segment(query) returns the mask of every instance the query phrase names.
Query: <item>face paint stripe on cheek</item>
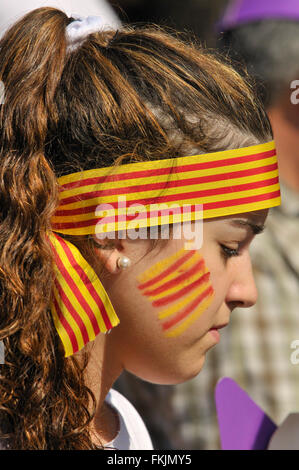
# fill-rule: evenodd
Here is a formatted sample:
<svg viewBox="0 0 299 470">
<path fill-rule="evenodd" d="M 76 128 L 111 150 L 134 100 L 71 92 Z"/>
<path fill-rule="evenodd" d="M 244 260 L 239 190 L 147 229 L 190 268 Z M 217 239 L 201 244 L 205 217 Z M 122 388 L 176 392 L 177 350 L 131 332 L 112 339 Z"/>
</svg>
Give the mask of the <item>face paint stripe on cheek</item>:
<svg viewBox="0 0 299 470">
<path fill-rule="evenodd" d="M 202 259 L 187 271 L 183 273 L 169 281 L 152 290 L 148 290 L 142 293 L 145 295 L 151 297 L 153 297 L 167 290 L 177 286 L 178 284 L 187 280 L 191 278 L 194 274 L 198 274 L 198 272 L 202 272 L 202 271 L 204 267 L 204 262 Z"/>
<path fill-rule="evenodd" d="M 152 306 L 157 308 L 161 307 L 165 307 L 158 315 L 159 320 L 162 321 L 162 328 L 166 336 L 175 336 L 181 333 L 199 317 L 208 307 L 212 301 L 214 295 L 214 291 L 210 281 L 210 273 L 207 269 L 203 258 L 197 251 L 181 256 L 186 250 L 180 250 L 179 252 L 164 260 L 157 263 L 140 277 L 142 283 L 138 286 L 140 290 L 146 289 L 142 294 L 152 299 Z"/>
<path fill-rule="evenodd" d="M 166 318 L 178 313 L 180 311 L 186 307 L 197 298 L 200 294 L 206 290 L 207 286 L 207 284 L 203 284 L 203 286 L 193 291 L 188 295 L 183 297 L 183 299 L 175 303 L 171 306 L 168 306 L 159 313 L 158 317 L 160 320 L 164 320 Z"/>
<path fill-rule="evenodd" d="M 212 302 L 214 295 L 215 294 L 211 293 L 211 296 L 200 304 L 195 312 L 185 319 L 185 321 L 181 323 L 178 327 L 173 329 L 173 330 L 165 332 L 166 337 L 175 337 L 181 334 L 197 320 L 208 308 Z"/>
<path fill-rule="evenodd" d="M 180 312 L 174 317 L 167 321 L 162 324 L 163 329 L 165 330 L 172 327 L 173 326 L 183 319 L 188 315 L 197 307 L 203 302 L 206 297 L 210 296 L 213 292 L 212 286 L 208 286 L 201 294 L 197 296 L 195 300 L 188 305 L 184 310 Z"/>
<path fill-rule="evenodd" d="M 147 271 L 141 276 L 140 281 L 142 282 L 139 286 L 139 290 L 150 287 L 164 279 L 165 277 L 174 272 L 188 260 L 197 252 L 191 251 L 187 252 L 184 256 L 181 256 L 182 251 L 185 252 L 185 250 L 181 250 L 181 251 L 177 253 L 169 259 L 164 260 L 156 263 L 154 267 Z M 173 263 L 174 258 L 177 260 Z"/>
<path fill-rule="evenodd" d="M 177 278 L 180 274 L 185 272 L 192 268 L 196 263 L 202 259 L 200 255 L 197 253 L 194 255 L 189 259 L 188 259 L 182 264 L 174 271 L 169 274 L 161 280 L 152 285 L 149 289 L 155 289 L 161 286 L 164 286 L 166 282 L 168 282 Z M 190 279 L 191 282 L 194 279 Z M 202 274 L 205 270 L 201 270 L 203 271 Z"/>
<path fill-rule="evenodd" d="M 190 284 L 184 287 L 178 291 L 173 294 L 166 296 L 152 302 L 152 305 L 156 307 L 163 306 L 164 306 L 176 300 L 177 300 L 188 293 L 195 288 L 200 286 L 204 283 L 209 279 L 209 273 L 205 273 L 205 274 L 201 276 L 201 277 Z"/>
</svg>

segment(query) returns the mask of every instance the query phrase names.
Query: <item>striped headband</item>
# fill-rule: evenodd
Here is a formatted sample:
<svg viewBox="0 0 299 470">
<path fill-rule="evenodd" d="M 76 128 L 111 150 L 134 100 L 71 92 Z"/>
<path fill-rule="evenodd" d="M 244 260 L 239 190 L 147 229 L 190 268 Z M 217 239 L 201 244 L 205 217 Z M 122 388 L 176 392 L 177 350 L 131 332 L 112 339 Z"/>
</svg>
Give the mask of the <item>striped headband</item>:
<svg viewBox="0 0 299 470">
<path fill-rule="evenodd" d="M 277 159 L 274 141 L 260 145 L 199 155 L 152 161 L 148 161 L 79 172 L 63 176 L 58 179 L 60 187 L 59 206 L 52 219 L 52 232 L 50 239 L 56 262 L 56 274 L 52 312 L 55 324 L 66 351 L 67 356 L 79 350 L 99 333 L 108 331 L 119 322 L 109 298 L 96 274 L 72 244 L 59 237 L 58 233 L 69 235 L 101 234 L 184 221 L 191 221 L 259 210 L 280 205 L 280 192 Z"/>
</svg>

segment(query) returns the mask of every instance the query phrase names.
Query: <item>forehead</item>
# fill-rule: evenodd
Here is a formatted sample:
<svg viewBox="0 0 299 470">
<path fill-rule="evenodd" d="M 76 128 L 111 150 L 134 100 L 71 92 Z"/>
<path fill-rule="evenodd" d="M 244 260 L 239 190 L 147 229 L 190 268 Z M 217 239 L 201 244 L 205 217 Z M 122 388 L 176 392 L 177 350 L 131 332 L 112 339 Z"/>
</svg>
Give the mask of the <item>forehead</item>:
<svg viewBox="0 0 299 470">
<path fill-rule="evenodd" d="M 246 220 L 253 223 L 253 224 L 264 225 L 265 222 L 267 218 L 269 211 L 269 209 L 264 209 L 262 210 L 249 212 L 241 214 L 237 214 L 234 216 L 230 218 L 234 220 L 235 218 Z"/>
<path fill-rule="evenodd" d="M 215 218 L 207 219 L 205 220 L 222 221 L 228 221 L 236 219 L 242 219 L 251 221 L 254 223 L 260 223 L 258 224 L 264 223 L 267 217 L 269 210 L 270 209 L 263 209 L 256 211 L 239 213 L 227 216 L 223 216 Z"/>
<path fill-rule="evenodd" d="M 210 222 L 227 226 L 230 226 L 242 228 L 251 228 L 254 234 L 261 233 L 263 231 L 265 222 L 269 211 L 269 209 L 263 209 L 261 210 L 236 214 L 232 215 L 208 219 L 204 222 Z"/>
</svg>

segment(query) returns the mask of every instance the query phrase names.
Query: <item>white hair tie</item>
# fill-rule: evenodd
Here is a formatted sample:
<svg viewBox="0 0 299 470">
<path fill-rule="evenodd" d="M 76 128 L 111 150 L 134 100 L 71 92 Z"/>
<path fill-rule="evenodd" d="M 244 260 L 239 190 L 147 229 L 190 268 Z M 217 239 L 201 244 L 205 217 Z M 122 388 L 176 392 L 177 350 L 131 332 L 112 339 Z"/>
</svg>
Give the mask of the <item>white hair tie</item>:
<svg viewBox="0 0 299 470">
<path fill-rule="evenodd" d="M 102 29 L 104 29 L 103 26 L 104 26 L 102 18 L 98 16 L 90 16 L 86 17 L 75 17 L 75 20 L 68 25 L 66 29 L 67 51 L 70 52 L 80 47 L 88 35 L 97 32 Z"/>
</svg>

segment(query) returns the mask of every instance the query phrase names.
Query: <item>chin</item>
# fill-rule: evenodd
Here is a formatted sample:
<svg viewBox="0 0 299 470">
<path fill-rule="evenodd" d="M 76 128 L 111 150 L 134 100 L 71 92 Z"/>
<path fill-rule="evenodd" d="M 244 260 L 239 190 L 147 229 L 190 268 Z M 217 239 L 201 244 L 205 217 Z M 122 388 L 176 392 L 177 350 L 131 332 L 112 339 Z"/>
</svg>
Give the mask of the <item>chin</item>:
<svg viewBox="0 0 299 470">
<path fill-rule="evenodd" d="M 205 361 L 205 355 L 203 355 L 198 362 L 192 366 L 194 367 L 191 367 L 191 365 L 183 371 L 181 379 L 176 382 L 178 384 L 183 383 L 192 379 L 196 377 L 201 371 L 204 365 Z"/>
<path fill-rule="evenodd" d="M 177 385 L 188 381 L 194 378 L 199 374 L 202 369 L 204 365 L 205 359 L 204 355 L 194 364 L 189 364 L 185 366 L 178 368 L 177 365 L 172 368 L 168 368 L 167 372 L 162 372 L 158 375 L 152 376 L 143 379 L 149 382 L 161 385 Z"/>
</svg>

